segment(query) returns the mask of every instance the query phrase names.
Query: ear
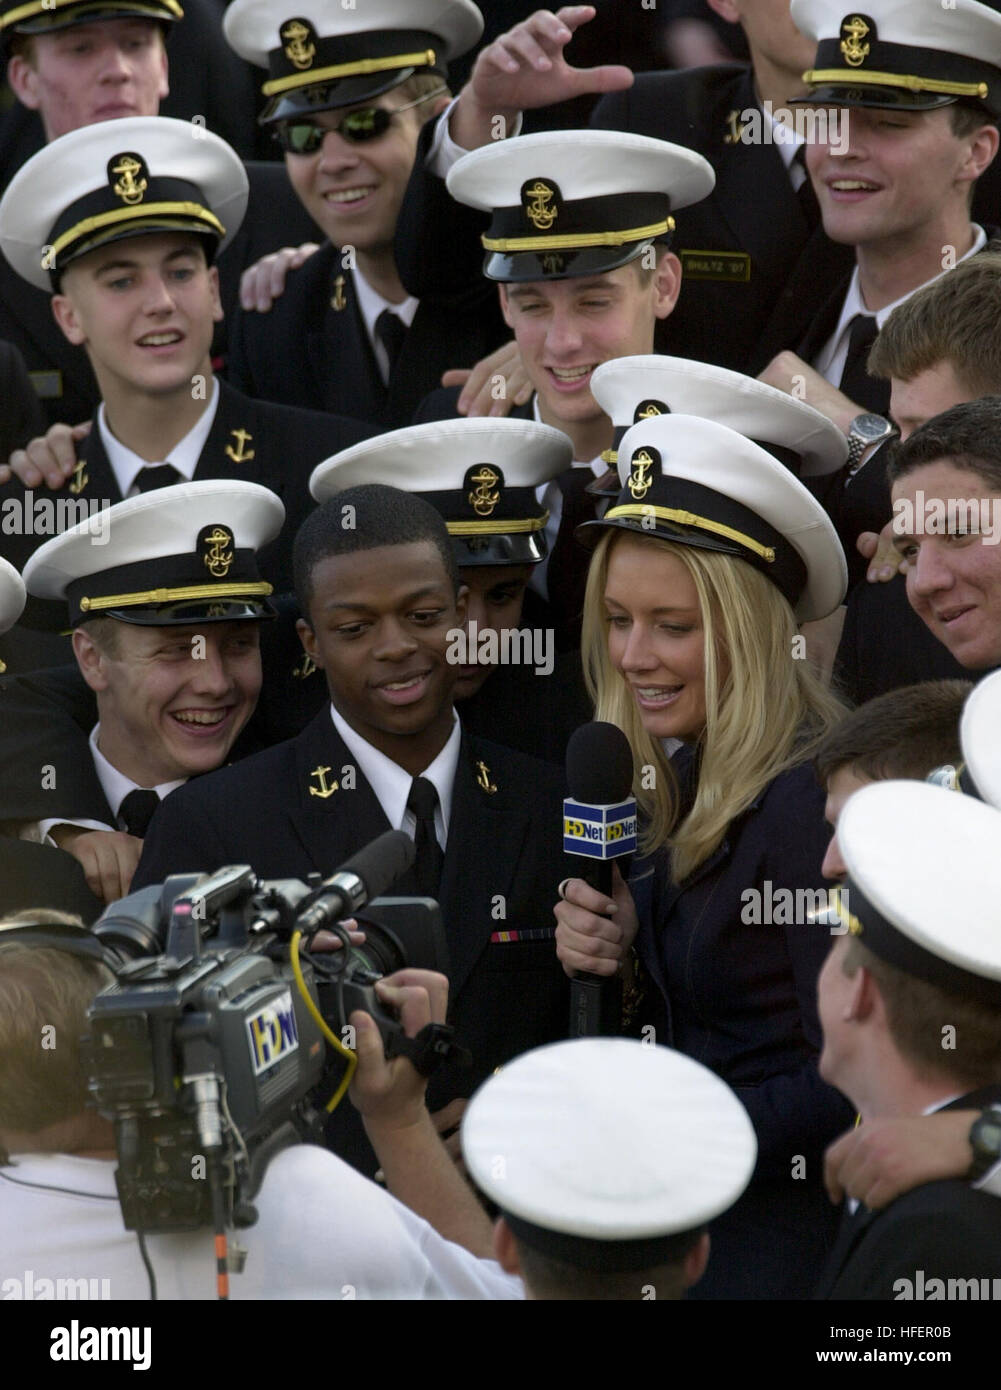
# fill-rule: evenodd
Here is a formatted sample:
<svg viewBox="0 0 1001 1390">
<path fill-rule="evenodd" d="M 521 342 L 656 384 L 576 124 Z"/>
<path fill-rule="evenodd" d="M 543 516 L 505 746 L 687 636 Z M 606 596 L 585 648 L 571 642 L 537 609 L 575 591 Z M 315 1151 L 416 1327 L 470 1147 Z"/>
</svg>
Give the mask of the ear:
<svg viewBox="0 0 1001 1390">
<path fill-rule="evenodd" d="M 710 1252 L 710 1238 L 708 1233 L 704 1233 L 696 1244 L 687 1254 L 684 1261 L 684 1271 L 685 1287 L 691 1287 L 701 1279 L 707 1266 Z"/>
<path fill-rule="evenodd" d="M 314 630 L 306 620 L 299 618 L 296 623 L 296 630 L 304 650 L 319 668 L 322 664 L 319 659 L 318 646 Z"/>
<path fill-rule="evenodd" d="M 162 102 L 169 94 L 169 66 L 165 40 L 161 31 L 160 36 L 160 77 L 157 94 L 158 102 Z"/>
<path fill-rule="evenodd" d="M 465 622 L 467 609 L 469 590 L 469 586 L 462 584 L 459 588 L 455 602 L 457 626 L 462 627 Z"/>
<path fill-rule="evenodd" d="M 882 998 L 871 974 L 864 966 L 860 966 L 851 982 L 851 991 L 844 1008 L 843 1019 L 847 1022 L 862 1022 L 872 1018 L 877 1012 L 885 1014 Z"/>
<path fill-rule="evenodd" d="M 208 269 L 208 276 L 212 300 L 212 316 L 213 322 L 221 322 L 224 316 L 224 312 L 221 302 L 218 268 L 214 265 Z"/>
<path fill-rule="evenodd" d="M 499 1216 L 494 1226 L 493 1235 L 493 1242 L 495 1258 L 505 1272 L 520 1277 L 521 1269 L 516 1240 L 503 1216 Z"/>
<path fill-rule="evenodd" d="M 668 252 L 659 259 L 654 283 L 655 303 L 655 316 L 659 319 L 666 319 L 674 309 L 680 292 L 682 280 L 682 269 L 680 259 L 672 252 Z"/>
<path fill-rule="evenodd" d="M 10 58 L 7 68 L 7 82 L 17 98 L 27 109 L 38 110 L 40 106 L 39 85 L 38 75 L 35 69 L 21 53 Z"/>
<path fill-rule="evenodd" d="M 514 327 L 506 285 L 502 283 L 498 285 L 499 298 L 502 315 L 507 326 L 514 331 Z"/>
<path fill-rule="evenodd" d="M 450 104 L 453 97 L 449 94 L 443 94 L 433 102 L 431 109 L 431 115 L 430 119 L 433 119 L 442 113 Z"/>
<path fill-rule="evenodd" d="M 976 131 L 970 138 L 970 150 L 962 175 L 964 181 L 972 181 L 980 177 L 993 161 L 997 154 L 1001 137 L 997 126 L 989 124 Z"/>
<path fill-rule="evenodd" d="M 83 677 L 90 689 L 98 694 L 108 688 L 108 676 L 105 668 L 106 658 L 104 654 L 88 633 L 80 628 L 75 628 L 72 637 L 72 644 L 77 663 Z"/>
<path fill-rule="evenodd" d="M 71 299 L 64 294 L 56 294 L 51 301 L 51 310 L 56 321 L 64 335 L 71 344 L 78 346 L 86 344 L 86 334 Z"/>
</svg>

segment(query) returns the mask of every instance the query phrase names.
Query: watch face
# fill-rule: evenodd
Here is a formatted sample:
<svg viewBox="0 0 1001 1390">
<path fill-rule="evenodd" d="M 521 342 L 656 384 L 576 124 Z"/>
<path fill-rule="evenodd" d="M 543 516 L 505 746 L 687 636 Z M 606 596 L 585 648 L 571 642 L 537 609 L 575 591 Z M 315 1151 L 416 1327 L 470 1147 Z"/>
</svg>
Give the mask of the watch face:
<svg viewBox="0 0 1001 1390">
<path fill-rule="evenodd" d="M 983 1120 L 979 1126 L 977 1136 L 978 1148 L 996 1155 L 1001 1156 L 1001 1117 L 997 1120 L 990 1119 Z"/>
<path fill-rule="evenodd" d="M 882 438 L 892 432 L 892 425 L 883 417 L 874 413 L 863 413 L 854 418 L 851 424 L 851 433 L 870 441 L 874 441 Z"/>
</svg>

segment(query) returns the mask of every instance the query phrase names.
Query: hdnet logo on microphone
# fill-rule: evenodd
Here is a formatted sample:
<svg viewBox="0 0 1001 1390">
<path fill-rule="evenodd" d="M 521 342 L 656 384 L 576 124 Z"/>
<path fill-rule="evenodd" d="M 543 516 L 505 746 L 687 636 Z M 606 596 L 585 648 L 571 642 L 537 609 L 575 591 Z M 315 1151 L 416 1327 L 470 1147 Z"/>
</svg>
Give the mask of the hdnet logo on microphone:
<svg viewBox="0 0 1001 1390">
<path fill-rule="evenodd" d="M 632 799 L 613 805 L 596 805 L 580 803 L 568 798 L 564 800 L 564 852 L 603 860 L 634 853 L 636 849 L 637 825 L 636 804 Z"/>
</svg>

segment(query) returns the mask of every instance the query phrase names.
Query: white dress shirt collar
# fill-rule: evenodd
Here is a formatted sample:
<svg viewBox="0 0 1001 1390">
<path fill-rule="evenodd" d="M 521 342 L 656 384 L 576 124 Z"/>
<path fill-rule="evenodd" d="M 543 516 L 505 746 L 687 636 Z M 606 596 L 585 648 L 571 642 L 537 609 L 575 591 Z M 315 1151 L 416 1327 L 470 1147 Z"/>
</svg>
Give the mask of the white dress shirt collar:
<svg viewBox="0 0 1001 1390">
<path fill-rule="evenodd" d="M 354 731 L 331 704 L 330 709 L 333 724 L 373 791 L 391 827 L 404 830 L 413 837 L 417 819 L 406 806 L 414 777 Z M 454 782 L 458 764 L 461 739 L 461 726 L 453 710 L 453 724 L 450 736 L 440 753 L 420 775 L 433 783 L 438 794 L 438 807 L 435 813 L 435 826 L 440 845 L 446 847 Z"/>
<path fill-rule="evenodd" d="M 853 271 L 837 326 L 834 333 L 817 357 L 813 365 L 832 385 L 839 385 L 846 361 L 851 322 L 859 314 L 869 314 L 874 313 L 865 305 L 861 291 L 857 264 Z M 926 285 L 922 285 L 875 312 L 877 329 L 881 330 L 891 313 Z M 957 264 L 982 250 L 987 241 L 986 233 L 981 226 L 974 224 L 975 234 L 973 245 Z M 949 271 L 943 270 L 925 284 L 931 284 Z"/>
<path fill-rule="evenodd" d="M 132 495 L 138 475 L 144 468 L 169 463 L 177 469 L 183 481 L 192 481 L 201 454 L 215 418 L 219 397 L 219 382 L 213 377 L 212 396 L 195 426 L 170 450 L 166 458 L 152 462 L 143 459 L 119 441 L 112 433 L 107 421 L 104 401 L 98 407 L 98 429 L 111 467 L 123 498 Z"/>
<path fill-rule="evenodd" d="M 145 790 L 114 767 L 100 750 L 98 743 L 100 728 L 99 722 L 91 732 L 89 740 L 90 749 L 97 776 L 113 816 L 118 817 L 121 805 L 127 795 L 134 790 Z M 153 788 L 161 800 L 183 784 L 186 779 L 181 779 L 158 785 Z"/>
</svg>

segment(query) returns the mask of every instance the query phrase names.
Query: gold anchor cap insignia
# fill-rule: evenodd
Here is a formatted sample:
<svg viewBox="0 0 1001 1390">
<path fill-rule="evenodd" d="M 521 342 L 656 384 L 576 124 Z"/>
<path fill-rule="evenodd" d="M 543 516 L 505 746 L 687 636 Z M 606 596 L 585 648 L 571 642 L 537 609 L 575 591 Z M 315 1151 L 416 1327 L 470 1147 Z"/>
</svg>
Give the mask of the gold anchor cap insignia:
<svg viewBox="0 0 1001 1390">
<path fill-rule="evenodd" d="M 871 45 L 862 41 L 871 33 L 875 36 L 875 27 L 871 21 L 859 15 L 847 16 L 842 20 L 840 50 L 847 65 L 854 67 L 861 66 L 870 53 Z"/>
<path fill-rule="evenodd" d="M 649 473 L 653 467 L 660 464 L 660 456 L 656 450 L 649 448 L 643 448 L 634 453 L 631 463 L 631 469 L 628 485 L 630 493 L 635 500 L 640 501 L 646 496 L 653 484 Z"/>
<path fill-rule="evenodd" d="M 524 214 L 537 230 L 545 232 L 551 230 L 559 215 L 561 195 L 558 186 L 552 181 L 547 182 L 541 178 L 525 182 L 521 190 L 521 197 Z"/>
<path fill-rule="evenodd" d="M 477 515 L 485 518 L 491 516 L 500 499 L 503 482 L 503 476 L 500 471 L 485 463 L 472 466 L 466 473 L 465 484 L 472 489 L 467 495 L 468 502 Z"/>
<path fill-rule="evenodd" d="M 80 460 L 74 467 L 68 487 L 71 494 L 78 495 L 82 492 L 89 480 L 89 476 L 86 471 L 86 464 L 85 460 Z"/>
<path fill-rule="evenodd" d="M 326 776 L 332 769 L 328 766 L 320 765 L 309 774 L 311 780 L 315 778 L 318 782 L 318 787 L 309 786 L 310 795 L 324 799 L 328 798 L 338 790 L 339 784 L 335 779 L 329 786 L 326 780 Z"/>
<path fill-rule="evenodd" d="M 108 177 L 113 193 L 130 207 L 141 202 L 148 187 L 148 170 L 142 156 L 131 152 L 124 152 L 110 159 L 107 167 Z"/>
<path fill-rule="evenodd" d="M 657 417 L 671 413 L 668 405 L 660 400 L 648 399 L 640 402 L 635 411 L 633 423 L 637 423 L 641 420 Z"/>
<path fill-rule="evenodd" d="M 286 57 L 296 70 L 308 70 L 312 64 L 316 53 L 315 32 L 308 20 L 294 18 L 285 22 L 280 29 L 280 37 L 283 42 L 283 50 Z"/>
<path fill-rule="evenodd" d="M 229 432 L 234 443 L 227 444 L 224 452 L 234 462 L 239 464 L 255 459 L 255 450 L 245 448 L 253 439 L 252 434 L 244 429 L 235 429 Z"/>
<path fill-rule="evenodd" d="M 489 770 L 485 763 L 481 760 L 477 760 L 474 766 L 478 769 L 476 779 L 477 783 L 483 790 L 489 794 L 496 793 L 497 789 L 496 785 L 491 782 Z"/>
<path fill-rule="evenodd" d="M 222 579 L 227 575 L 233 563 L 235 556 L 233 548 L 233 532 L 221 523 L 204 527 L 199 533 L 198 544 L 204 564 L 213 578 Z"/>
</svg>

